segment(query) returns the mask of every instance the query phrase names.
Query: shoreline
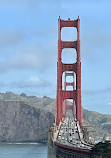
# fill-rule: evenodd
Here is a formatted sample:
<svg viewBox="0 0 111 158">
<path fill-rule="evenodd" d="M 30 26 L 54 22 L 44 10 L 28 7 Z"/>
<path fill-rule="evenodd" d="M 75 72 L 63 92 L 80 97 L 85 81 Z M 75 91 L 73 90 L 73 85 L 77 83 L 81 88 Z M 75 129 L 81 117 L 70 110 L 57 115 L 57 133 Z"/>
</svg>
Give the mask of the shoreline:
<svg viewBox="0 0 111 158">
<path fill-rule="evenodd" d="M 42 143 L 34 142 L 0 142 L 0 145 L 4 145 L 2 144 L 7 145 L 47 145 L 47 142 Z"/>
</svg>

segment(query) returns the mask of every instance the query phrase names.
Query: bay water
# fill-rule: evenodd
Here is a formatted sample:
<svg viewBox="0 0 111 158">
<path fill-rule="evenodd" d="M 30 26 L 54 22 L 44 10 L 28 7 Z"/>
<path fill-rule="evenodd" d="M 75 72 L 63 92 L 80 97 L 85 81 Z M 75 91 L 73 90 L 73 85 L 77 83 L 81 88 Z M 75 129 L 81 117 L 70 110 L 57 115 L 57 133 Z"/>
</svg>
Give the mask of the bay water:
<svg viewBox="0 0 111 158">
<path fill-rule="evenodd" d="M 42 145 L 40 144 L 32 143 L 34 144 L 0 144 L 0 158 L 47 158 L 47 144 Z"/>
</svg>

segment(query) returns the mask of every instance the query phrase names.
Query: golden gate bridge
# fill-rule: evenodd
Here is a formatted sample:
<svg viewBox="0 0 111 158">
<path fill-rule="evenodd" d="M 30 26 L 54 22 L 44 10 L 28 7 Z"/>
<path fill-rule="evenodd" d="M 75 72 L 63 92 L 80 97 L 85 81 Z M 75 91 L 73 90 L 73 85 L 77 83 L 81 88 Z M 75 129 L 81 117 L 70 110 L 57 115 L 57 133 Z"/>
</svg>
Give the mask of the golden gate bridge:
<svg viewBox="0 0 111 158">
<path fill-rule="evenodd" d="M 88 137 L 89 137 L 87 128 L 84 126 L 83 119 L 82 109 L 81 92 L 81 67 L 80 46 L 80 21 L 79 17 L 75 20 L 62 20 L 59 16 L 58 23 L 58 51 L 57 72 L 57 91 L 56 104 L 55 123 L 50 132 L 49 132 L 48 153 L 48 158 L 88 158 L 90 150 L 93 145 L 90 141 Z M 65 41 L 61 40 L 61 31 L 63 27 L 75 27 L 77 30 L 77 40 L 75 41 Z M 65 49 L 72 48 L 76 50 L 76 52 L 77 58 L 75 63 L 63 63 L 62 60 L 62 53 L 63 49 Z M 67 117 L 67 113 L 70 109 L 72 112 L 72 116 L 74 117 Z M 67 78 L 68 76 L 72 77 L 73 82 L 67 82 Z M 67 86 L 72 86 L 72 90 L 67 90 Z M 63 85 L 63 73 L 65 73 L 64 86 Z M 70 103 L 69 100 L 73 100 Z"/>
</svg>

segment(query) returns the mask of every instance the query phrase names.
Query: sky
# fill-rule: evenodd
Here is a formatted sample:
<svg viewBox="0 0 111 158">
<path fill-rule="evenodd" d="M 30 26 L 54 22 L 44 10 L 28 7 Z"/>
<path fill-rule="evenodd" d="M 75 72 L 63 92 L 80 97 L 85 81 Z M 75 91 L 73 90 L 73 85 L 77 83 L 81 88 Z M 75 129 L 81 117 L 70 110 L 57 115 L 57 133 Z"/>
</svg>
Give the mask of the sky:
<svg viewBox="0 0 111 158">
<path fill-rule="evenodd" d="M 61 19 L 77 19 L 78 15 L 80 16 L 80 28 L 81 50 L 82 74 L 82 103 L 83 107 L 89 110 L 95 111 L 106 114 L 111 114 L 111 0 L 95 0 L 91 1 L 87 0 L 52 0 L 54 1 L 48 0 L 0 0 L 0 92 L 4 93 L 8 91 L 18 94 L 25 93 L 28 95 L 34 95 L 38 97 L 48 96 L 54 98 L 56 97 L 57 56 L 58 25 L 58 18 L 60 15 Z M 62 40 L 71 40 L 76 39 L 76 29 L 72 28 L 71 29 L 63 28 L 62 31 Z M 69 51 L 64 50 L 62 54 L 62 62 L 67 62 L 65 61 L 71 62 L 75 60 L 76 54 L 74 50 Z"/>
</svg>

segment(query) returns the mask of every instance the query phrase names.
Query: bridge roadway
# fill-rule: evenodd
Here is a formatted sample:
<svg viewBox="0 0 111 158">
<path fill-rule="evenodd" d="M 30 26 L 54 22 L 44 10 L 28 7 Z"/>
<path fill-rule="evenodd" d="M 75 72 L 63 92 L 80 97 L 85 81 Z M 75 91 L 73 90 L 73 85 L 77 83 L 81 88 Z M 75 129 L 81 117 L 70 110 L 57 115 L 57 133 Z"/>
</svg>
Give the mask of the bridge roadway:
<svg viewBox="0 0 111 158">
<path fill-rule="evenodd" d="M 83 134 L 81 130 L 81 128 L 79 124 L 79 123 L 76 118 L 73 118 L 73 119 L 66 117 L 68 118 L 63 118 L 63 120 L 59 128 L 59 131 L 57 137 L 56 142 L 64 145 L 76 147 L 78 148 L 89 149 L 93 146 L 92 145 L 86 142 L 85 142 Z"/>
<path fill-rule="evenodd" d="M 89 155 L 90 150 L 93 145 L 88 142 L 85 140 L 83 131 L 76 118 L 70 118 L 66 117 L 68 118 L 63 118 L 61 122 L 60 122 L 58 126 L 54 125 L 49 133 L 48 142 L 48 158 L 89 158 L 90 153 Z"/>
</svg>

